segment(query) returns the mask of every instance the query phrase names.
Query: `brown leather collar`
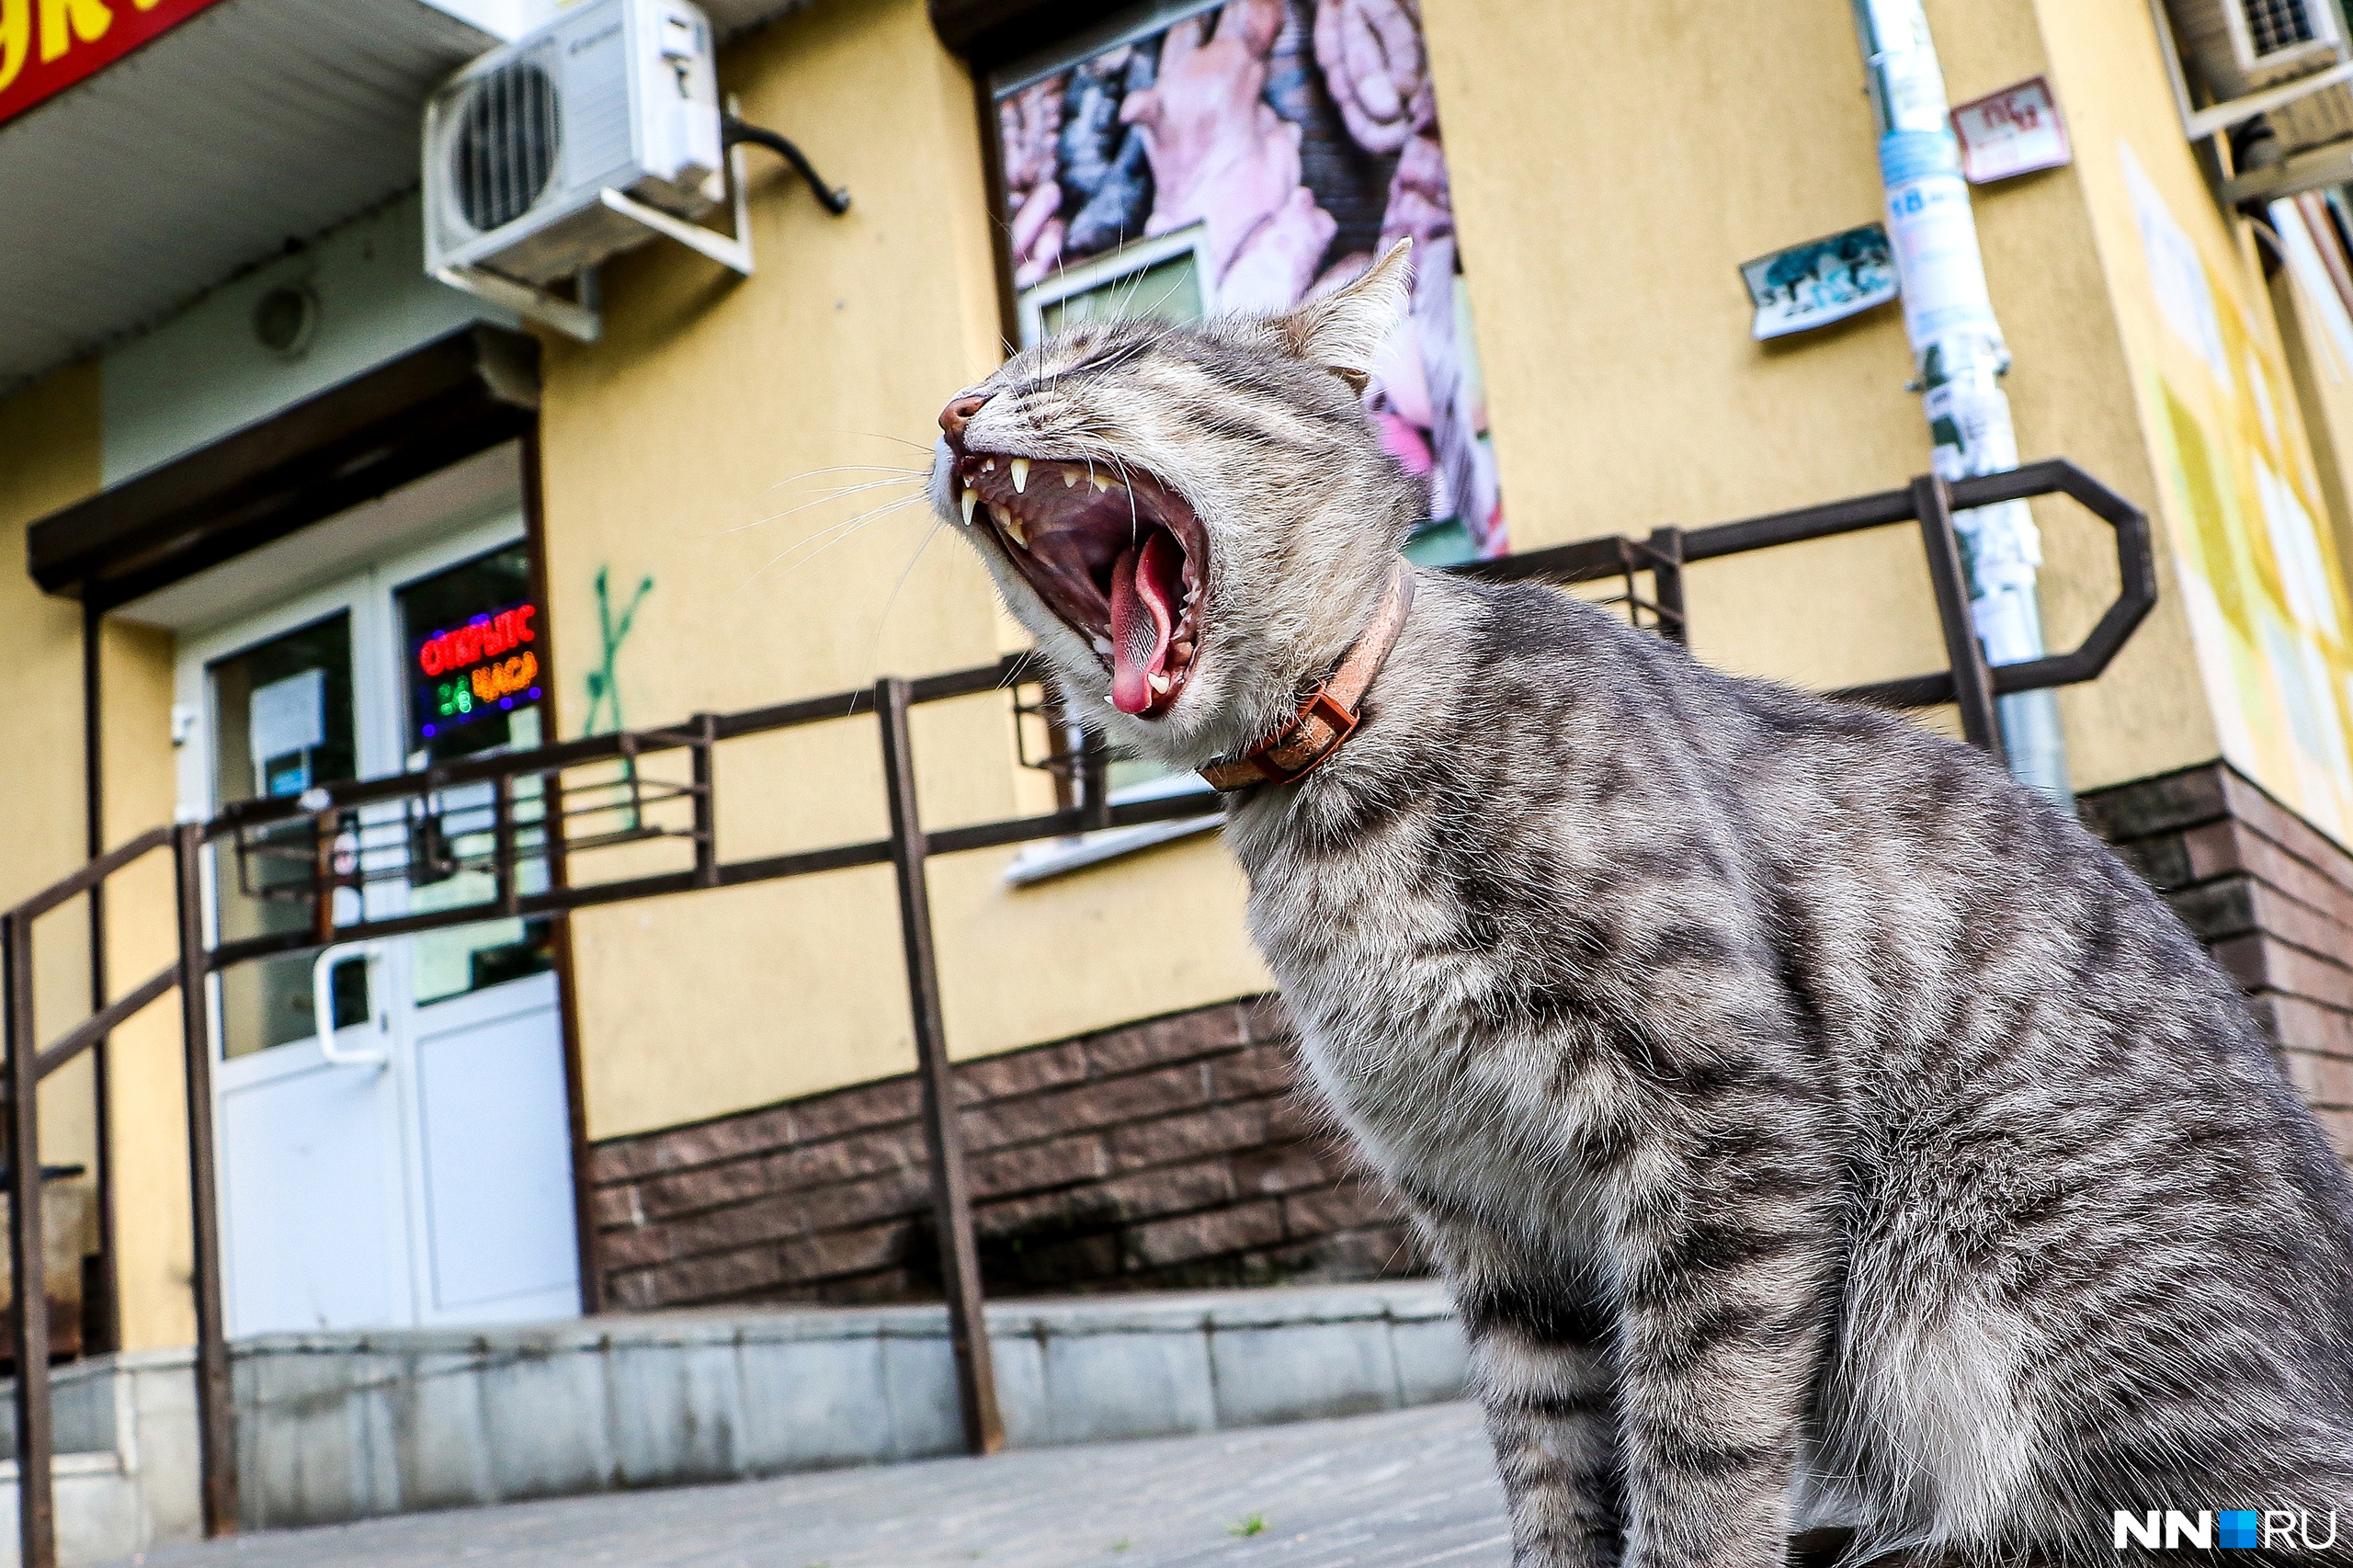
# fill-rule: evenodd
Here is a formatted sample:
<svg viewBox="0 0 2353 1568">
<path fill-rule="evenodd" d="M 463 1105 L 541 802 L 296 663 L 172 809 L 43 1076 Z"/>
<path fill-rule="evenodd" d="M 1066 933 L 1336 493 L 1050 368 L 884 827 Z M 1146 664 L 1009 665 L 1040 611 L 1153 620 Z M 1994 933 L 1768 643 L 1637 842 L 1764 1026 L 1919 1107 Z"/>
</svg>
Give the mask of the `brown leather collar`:
<svg viewBox="0 0 2353 1568">
<path fill-rule="evenodd" d="M 1288 784 L 1301 779 L 1335 756 L 1359 723 L 1358 704 L 1395 644 L 1414 599 L 1414 573 L 1407 563 L 1400 560 L 1394 566 L 1382 600 L 1370 623 L 1333 672 L 1299 708 L 1292 720 L 1235 760 L 1215 763 L 1200 770 L 1200 776 L 1217 790 L 1238 790 L 1262 783 Z"/>
</svg>

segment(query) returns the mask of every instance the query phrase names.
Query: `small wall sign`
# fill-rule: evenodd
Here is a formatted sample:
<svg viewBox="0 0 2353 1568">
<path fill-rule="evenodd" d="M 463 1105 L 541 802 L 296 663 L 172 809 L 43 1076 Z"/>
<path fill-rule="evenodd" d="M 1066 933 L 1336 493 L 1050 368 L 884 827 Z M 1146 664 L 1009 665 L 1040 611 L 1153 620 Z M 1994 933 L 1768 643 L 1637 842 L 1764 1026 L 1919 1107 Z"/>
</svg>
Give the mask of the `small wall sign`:
<svg viewBox="0 0 2353 1568">
<path fill-rule="evenodd" d="M 1951 124 L 1961 149 L 1963 176 L 1972 184 L 1984 184 L 2035 171 L 2063 166 L 2071 161 L 2072 152 L 2064 123 L 2046 79 L 2040 75 L 1953 108 Z"/>
<path fill-rule="evenodd" d="M 1743 264 L 1740 270 L 1755 308 L 1752 335 L 1759 342 L 1828 324 L 1897 298 L 1898 280 L 1886 230 L 1877 222 L 1797 244 Z"/>
</svg>

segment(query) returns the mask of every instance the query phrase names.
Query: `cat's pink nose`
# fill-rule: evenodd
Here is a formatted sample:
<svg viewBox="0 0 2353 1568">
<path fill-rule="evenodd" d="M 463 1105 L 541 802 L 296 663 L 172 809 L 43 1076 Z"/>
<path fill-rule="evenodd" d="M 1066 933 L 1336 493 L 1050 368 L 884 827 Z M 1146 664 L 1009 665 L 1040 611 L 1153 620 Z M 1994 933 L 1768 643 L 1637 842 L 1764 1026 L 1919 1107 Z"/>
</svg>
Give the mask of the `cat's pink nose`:
<svg viewBox="0 0 2353 1568">
<path fill-rule="evenodd" d="M 943 431 L 951 438 L 960 437 L 972 417 L 976 415 L 987 401 L 984 395 L 968 394 L 957 398 L 946 405 L 939 416 L 939 424 Z"/>
</svg>

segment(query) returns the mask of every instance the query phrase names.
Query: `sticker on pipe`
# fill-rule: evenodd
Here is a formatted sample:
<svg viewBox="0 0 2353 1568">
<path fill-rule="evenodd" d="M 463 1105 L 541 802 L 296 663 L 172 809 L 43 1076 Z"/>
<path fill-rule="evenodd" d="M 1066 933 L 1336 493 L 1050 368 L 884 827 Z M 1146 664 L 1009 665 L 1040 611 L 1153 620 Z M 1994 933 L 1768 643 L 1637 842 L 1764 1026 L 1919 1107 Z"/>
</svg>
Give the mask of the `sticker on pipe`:
<svg viewBox="0 0 2353 1568">
<path fill-rule="evenodd" d="M 1871 223 L 1783 249 L 1742 264 L 1739 269 L 1754 305 L 1752 336 L 1760 342 L 1826 325 L 1894 300 L 1898 293 L 1897 274 L 1886 229 L 1879 223 Z"/>
<path fill-rule="evenodd" d="M 1982 185 L 2069 164 L 2073 156 L 2064 123 L 2046 79 L 2040 75 L 1955 108 L 1951 114 L 1952 130 L 1961 145 L 1963 174 L 1971 184 Z"/>
</svg>

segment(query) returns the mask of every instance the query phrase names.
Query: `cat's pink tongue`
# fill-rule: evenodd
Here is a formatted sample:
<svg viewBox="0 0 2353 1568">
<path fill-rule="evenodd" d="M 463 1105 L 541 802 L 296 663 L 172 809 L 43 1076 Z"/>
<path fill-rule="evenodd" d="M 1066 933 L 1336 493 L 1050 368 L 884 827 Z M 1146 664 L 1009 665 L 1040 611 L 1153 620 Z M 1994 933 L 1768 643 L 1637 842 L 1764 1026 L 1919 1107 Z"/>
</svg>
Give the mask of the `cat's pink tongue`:
<svg viewBox="0 0 2353 1568">
<path fill-rule="evenodd" d="M 1141 551 L 1131 547 L 1113 565 L 1110 599 L 1111 641 L 1114 646 L 1114 670 L 1110 695 L 1115 707 L 1130 715 L 1142 713 L 1154 699 L 1149 677 L 1163 671 L 1168 653 L 1181 579 L 1182 553 L 1166 532 L 1154 528 Z"/>
</svg>

